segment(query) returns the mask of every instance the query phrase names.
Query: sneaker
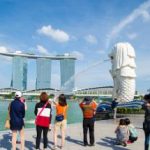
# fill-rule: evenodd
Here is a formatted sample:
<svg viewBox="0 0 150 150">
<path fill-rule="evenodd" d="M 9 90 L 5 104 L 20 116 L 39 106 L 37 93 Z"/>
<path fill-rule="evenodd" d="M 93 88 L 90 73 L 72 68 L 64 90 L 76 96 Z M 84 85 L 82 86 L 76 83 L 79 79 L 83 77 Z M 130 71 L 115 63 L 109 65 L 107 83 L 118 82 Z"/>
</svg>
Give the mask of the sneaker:
<svg viewBox="0 0 150 150">
<path fill-rule="evenodd" d="M 95 146 L 95 144 L 91 144 L 88 146 Z"/>
<path fill-rule="evenodd" d="M 113 145 L 121 145 L 121 143 L 117 141 L 113 143 L 115 144 Z"/>
<path fill-rule="evenodd" d="M 84 143 L 84 146 L 88 146 L 88 143 Z"/>
<path fill-rule="evenodd" d="M 128 145 L 126 144 L 128 143 L 124 142 L 121 144 L 125 147 Z"/>
<path fill-rule="evenodd" d="M 55 144 L 52 149 L 52 150 L 56 150 L 57 148 L 57 146 Z"/>
</svg>

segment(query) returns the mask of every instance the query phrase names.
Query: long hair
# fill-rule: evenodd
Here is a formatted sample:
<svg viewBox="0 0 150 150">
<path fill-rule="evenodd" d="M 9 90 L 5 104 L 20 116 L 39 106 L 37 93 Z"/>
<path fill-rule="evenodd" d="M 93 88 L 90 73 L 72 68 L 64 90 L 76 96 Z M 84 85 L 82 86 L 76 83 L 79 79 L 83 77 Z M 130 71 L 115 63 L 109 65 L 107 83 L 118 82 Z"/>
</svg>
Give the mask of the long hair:
<svg viewBox="0 0 150 150">
<path fill-rule="evenodd" d="M 40 101 L 45 102 L 47 102 L 49 98 L 47 93 L 46 92 L 42 92 L 40 95 Z"/>
<path fill-rule="evenodd" d="M 64 106 L 68 105 L 67 104 L 66 98 L 64 94 L 60 94 L 59 96 L 59 100 L 58 101 L 59 105 Z"/>
<path fill-rule="evenodd" d="M 148 103 L 150 103 L 150 94 L 146 94 L 145 96 L 144 94 L 144 100 Z"/>
<path fill-rule="evenodd" d="M 129 125 L 131 123 L 129 118 L 125 118 L 126 125 Z"/>
<path fill-rule="evenodd" d="M 126 125 L 125 119 L 120 119 L 119 124 L 120 125 Z"/>
</svg>

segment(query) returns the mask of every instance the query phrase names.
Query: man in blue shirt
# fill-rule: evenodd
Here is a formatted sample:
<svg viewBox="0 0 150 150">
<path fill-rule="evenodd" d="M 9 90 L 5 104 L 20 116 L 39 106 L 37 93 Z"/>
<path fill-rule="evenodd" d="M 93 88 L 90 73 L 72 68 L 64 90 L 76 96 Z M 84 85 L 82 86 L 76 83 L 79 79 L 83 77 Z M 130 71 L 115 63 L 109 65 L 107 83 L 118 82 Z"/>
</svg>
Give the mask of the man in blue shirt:
<svg viewBox="0 0 150 150">
<path fill-rule="evenodd" d="M 10 106 L 9 110 L 10 108 L 10 128 L 12 131 L 12 149 L 15 150 L 16 150 L 16 143 L 17 131 L 19 131 L 21 140 L 21 150 L 24 150 L 24 122 L 23 118 L 25 117 L 25 107 L 24 102 L 23 104 L 20 100 L 21 95 L 22 97 L 22 93 L 19 91 L 18 90 L 15 94 L 15 97 L 13 101 L 11 102 Z"/>
</svg>

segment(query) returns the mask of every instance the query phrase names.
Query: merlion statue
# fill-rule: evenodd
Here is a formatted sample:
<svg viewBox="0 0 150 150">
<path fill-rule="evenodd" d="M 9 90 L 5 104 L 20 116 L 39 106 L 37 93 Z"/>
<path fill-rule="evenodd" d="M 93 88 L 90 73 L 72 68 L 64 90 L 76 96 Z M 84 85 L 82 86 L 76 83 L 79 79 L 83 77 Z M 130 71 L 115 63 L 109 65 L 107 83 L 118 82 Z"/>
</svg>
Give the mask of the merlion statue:
<svg viewBox="0 0 150 150">
<path fill-rule="evenodd" d="M 113 79 L 114 85 L 112 97 L 113 97 L 114 100 L 116 98 L 118 102 L 122 103 L 132 101 L 134 97 L 135 91 L 135 80 L 136 76 L 135 69 L 136 68 L 135 59 L 136 58 L 134 48 L 128 43 L 117 43 L 113 48 L 109 56 L 111 58 L 112 68 L 110 71 L 111 74 Z"/>
</svg>

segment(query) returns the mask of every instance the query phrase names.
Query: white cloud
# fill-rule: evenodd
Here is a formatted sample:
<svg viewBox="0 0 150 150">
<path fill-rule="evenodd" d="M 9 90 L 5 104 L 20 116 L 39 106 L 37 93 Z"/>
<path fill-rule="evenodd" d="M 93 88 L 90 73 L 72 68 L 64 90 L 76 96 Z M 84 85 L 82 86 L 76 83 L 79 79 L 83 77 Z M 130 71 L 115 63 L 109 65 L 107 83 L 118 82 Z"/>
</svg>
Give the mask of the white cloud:
<svg viewBox="0 0 150 150">
<path fill-rule="evenodd" d="M 39 53 L 44 54 L 49 54 L 48 50 L 41 45 L 37 45 L 37 49 Z"/>
<path fill-rule="evenodd" d="M 10 57 L 0 55 L 0 57 L 1 57 L 3 62 L 6 63 L 8 63 L 13 59 Z M 0 47 L 0 52 L 4 53 L 8 53 L 9 51 L 7 47 L 1 46 Z"/>
<path fill-rule="evenodd" d="M 46 36 L 49 37 L 58 42 L 63 42 L 61 43 L 65 42 L 68 42 L 70 38 L 68 34 L 62 30 L 58 29 L 51 28 L 53 27 L 50 25 L 46 26 L 43 26 L 40 30 L 39 28 L 38 33 Z"/>
<path fill-rule="evenodd" d="M 143 11 L 142 14 L 144 21 L 149 21 L 150 19 L 150 15 L 148 11 Z"/>
<path fill-rule="evenodd" d="M 71 54 L 75 56 L 75 58 L 76 56 L 78 60 L 83 60 L 84 58 L 84 57 L 83 53 L 82 53 L 78 51 L 72 51 Z"/>
<path fill-rule="evenodd" d="M 144 20 L 150 20 L 150 16 L 148 11 L 150 8 L 150 0 L 147 1 L 143 3 L 137 8 L 133 10 L 131 14 L 130 14 L 116 25 L 113 27 L 112 31 L 108 34 L 106 44 L 107 49 L 109 45 L 111 40 L 115 38 L 126 26 L 130 24 L 134 21 L 139 17 L 143 17 Z"/>
<path fill-rule="evenodd" d="M 9 52 L 8 51 L 8 49 L 6 47 L 2 46 L 0 46 L 0 52 L 5 53 Z"/>
<path fill-rule="evenodd" d="M 22 51 L 18 50 L 14 52 L 17 54 L 22 54 Z"/>
<path fill-rule="evenodd" d="M 137 36 L 137 34 L 135 33 L 131 33 L 127 34 L 128 38 L 132 40 L 136 38 Z"/>
<path fill-rule="evenodd" d="M 86 36 L 85 35 L 85 40 L 91 44 L 97 44 L 97 40 L 96 37 L 90 34 Z"/>
</svg>

